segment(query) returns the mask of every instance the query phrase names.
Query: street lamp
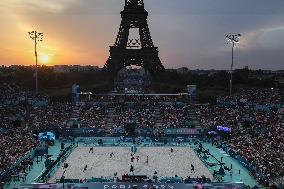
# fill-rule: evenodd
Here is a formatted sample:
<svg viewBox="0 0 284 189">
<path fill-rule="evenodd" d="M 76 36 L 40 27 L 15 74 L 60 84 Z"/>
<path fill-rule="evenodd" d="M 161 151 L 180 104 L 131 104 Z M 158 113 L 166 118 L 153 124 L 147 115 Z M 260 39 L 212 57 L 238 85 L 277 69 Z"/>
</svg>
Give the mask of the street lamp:
<svg viewBox="0 0 284 189">
<path fill-rule="evenodd" d="M 230 79 L 230 96 L 232 95 L 232 91 L 233 77 L 234 60 L 234 50 L 235 44 L 239 43 L 241 36 L 241 34 L 237 34 L 233 35 L 227 35 L 226 38 L 228 42 L 228 43 L 232 44 L 232 60 L 230 74 L 231 78 Z"/>
<path fill-rule="evenodd" d="M 40 33 L 36 31 L 35 31 L 28 32 L 29 35 L 32 40 L 34 40 L 35 56 L 36 66 L 35 71 L 36 87 L 36 95 L 38 92 L 38 65 L 37 61 L 38 63 L 37 58 L 38 58 L 37 51 L 37 44 L 38 42 L 42 42 L 43 40 L 43 33 Z"/>
</svg>

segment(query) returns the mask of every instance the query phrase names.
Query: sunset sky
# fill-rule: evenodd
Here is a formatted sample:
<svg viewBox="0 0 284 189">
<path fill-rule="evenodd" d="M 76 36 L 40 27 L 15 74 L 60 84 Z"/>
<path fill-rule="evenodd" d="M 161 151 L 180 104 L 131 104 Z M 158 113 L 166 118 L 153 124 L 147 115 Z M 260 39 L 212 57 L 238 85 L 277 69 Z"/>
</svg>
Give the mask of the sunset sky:
<svg viewBox="0 0 284 189">
<path fill-rule="evenodd" d="M 191 69 L 229 69 L 230 63 L 230 48 L 225 39 L 226 34 L 235 34 L 239 33 L 243 35 L 241 42 L 236 49 L 236 67 L 241 68 L 245 66 L 255 69 L 284 69 L 284 0 L 144 0 L 146 9 L 150 14 L 148 20 L 151 33 L 155 46 L 159 47 L 160 57 L 166 68 L 176 68 L 185 66 Z M 48 65 L 75 64 L 104 66 L 109 54 L 109 46 L 114 44 L 121 19 L 119 14 L 124 5 L 124 0 L 0 0 L 0 65 L 6 65 L 19 64 L 30 65 L 34 63 L 33 42 L 28 36 L 28 32 L 34 30 L 44 33 L 44 41 L 39 44 L 39 63 Z"/>
</svg>

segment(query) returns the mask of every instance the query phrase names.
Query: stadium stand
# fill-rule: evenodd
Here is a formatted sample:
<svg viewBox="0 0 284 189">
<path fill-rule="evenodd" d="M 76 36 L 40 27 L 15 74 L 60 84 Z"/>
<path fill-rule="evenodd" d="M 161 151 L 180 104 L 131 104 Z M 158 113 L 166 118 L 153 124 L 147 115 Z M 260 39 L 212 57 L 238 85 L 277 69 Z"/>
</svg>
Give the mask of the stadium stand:
<svg viewBox="0 0 284 189">
<path fill-rule="evenodd" d="M 230 136 L 217 141 L 218 145 L 223 145 L 231 150 L 231 152 L 239 156 L 249 163 L 258 181 L 267 185 L 269 182 L 283 178 L 284 174 L 284 165 L 283 161 L 284 153 L 284 145 L 283 141 L 284 135 L 283 119 L 281 119 L 278 111 L 283 105 L 284 99 L 284 94 L 283 90 L 277 89 L 243 89 L 237 94 L 231 97 L 218 97 L 216 104 L 210 104 L 194 106 L 187 103 L 181 98 L 177 96 L 165 96 L 127 95 L 115 96 L 109 95 L 99 96 L 94 96 L 91 102 L 86 102 L 78 106 L 75 106 L 68 102 L 51 102 L 48 96 L 43 94 L 37 95 L 30 91 L 21 89 L 12 83 L 0 83 L 0 140 L 1 144 L 0 149 L 0 178 L 3 183 L 12 177 L 10 175 L 16 175 L 25 174 L 26 170 L 32 165 L 29 157 L 20 163 L 17 163 L 20 158 L 23 157 L 39 144 L 37 136 L 39 132 L 51 130 L 59 130 L 65 128 L 79 127 L 88 128 L 99 128 L 107 130 L 123 129 L 126 123 L 135 122 L 138 129 L 141 128 L 147 129 L 152 128 L 193 128 L 197 126 L 202 128 L 205 133 L 216 128 L 219 124 L 232 128 L 233 131 Z M 194 124 L 196 118 L 201 122 Z"/>
</svg>

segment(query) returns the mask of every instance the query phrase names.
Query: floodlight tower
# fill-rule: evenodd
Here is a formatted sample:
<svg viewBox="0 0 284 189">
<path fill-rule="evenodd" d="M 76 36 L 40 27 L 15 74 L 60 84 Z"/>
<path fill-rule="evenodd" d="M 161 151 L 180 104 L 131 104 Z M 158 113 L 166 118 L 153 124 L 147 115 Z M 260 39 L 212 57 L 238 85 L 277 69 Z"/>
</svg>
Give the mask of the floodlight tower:
<svg viewBox="0 0 284 189">
<path fill-rule="evenodd" d="M 227 35 L 226 38 L 229 44 L 230 43 L 232 46 L 232 60 L 230 72 L 230 96 L 232 95 L 232 91 L 233 77 L 234 61 L 234 48 L 237 43 L 239 43 L 241 36 L 241 34 L 236 34 L 232 35 Z"/>
<path fill-rule="evenodd" d="M 35 69 L 35 73 L 36 87 L 35 86 L 36 90 L 36 95 L 38 92 L 38 62 L 37 57 L 38 59 L 37 52 L 37 44 L 38 42 L 42 42 L 43 40 L 43 33 L 40 33 L 36 31 L 35 31 L 28 32 L 29 35 L 32 40 L 34 40 L 34 44 L 35 56 L 36 65 Z"/>
</svg>

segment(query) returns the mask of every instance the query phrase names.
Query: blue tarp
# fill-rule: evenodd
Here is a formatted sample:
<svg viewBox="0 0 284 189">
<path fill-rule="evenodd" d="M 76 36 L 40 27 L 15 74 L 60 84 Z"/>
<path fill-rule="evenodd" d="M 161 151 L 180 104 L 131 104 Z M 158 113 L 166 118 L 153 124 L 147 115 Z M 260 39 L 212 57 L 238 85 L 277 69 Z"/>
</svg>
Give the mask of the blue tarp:
<svg viewBox="0 0 284 189">
<path fill-rule="evenodd" d="M 39 136 L 39 140 L 44 141 L 48 140 L 49 141 L 55 141 L 55 134 L 51 132 L 41 132 L 43 133 L 39 133 L 38 138 Z"/>
</svg>

